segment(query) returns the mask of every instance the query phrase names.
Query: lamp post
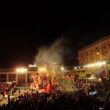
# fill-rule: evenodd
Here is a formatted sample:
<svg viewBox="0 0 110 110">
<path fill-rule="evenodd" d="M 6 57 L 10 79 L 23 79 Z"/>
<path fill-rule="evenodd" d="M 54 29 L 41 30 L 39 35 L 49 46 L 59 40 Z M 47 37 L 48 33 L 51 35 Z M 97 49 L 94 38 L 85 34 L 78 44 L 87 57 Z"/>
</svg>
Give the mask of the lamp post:
<svg viewBox="0 0 110 110">
<path fill-rule="evenodd" d="M 63 72 L 64 71 L 64 67 L 61 67 L 61 71 Z"/>
<path fill-rule="evenodd" d="M 64 72 L 65 68 L 63 66 L 60 68 L 63 75 L 63 80 L 64 78 Z"/>
</svg>

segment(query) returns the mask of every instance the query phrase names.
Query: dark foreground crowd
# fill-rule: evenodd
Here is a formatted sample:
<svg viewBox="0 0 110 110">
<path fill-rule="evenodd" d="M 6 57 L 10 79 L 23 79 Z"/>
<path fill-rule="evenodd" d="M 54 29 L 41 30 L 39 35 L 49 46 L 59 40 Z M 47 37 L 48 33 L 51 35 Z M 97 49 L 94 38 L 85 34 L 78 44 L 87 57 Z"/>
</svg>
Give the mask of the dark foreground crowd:
<svg viewBox="0 0 110 110">
<path fill-rule="evenodd" d="M 41 94 L 40 92 L 40 94 L 36 92 L 37 93 L 28 94 L 28 93 L 24 95 L 20 96 L 15 100 L 10 101 L 7 105 L 2 105 L 0 108 L 0 110 L 103 110 L 101 109 L 106 110 L 110 110 L 110 101 L 107 99 L 104 101 L 99 100 L 97 95 L 88 95 L 88 96 L 84 93 L 82 91 L 78 91 L 74 93 L 73 92 L 69 93 L 63 93 L 59 92 L 48 94 Z"/>
<path fill-rule="evenodd" d="M 35 92 L 36 91 L 30 92 L 28 92 L 23 95 L 21 95 L 18 97 L 12 100 L 9 100 L 9 103 L 6 105 L 4 105 L 0 106 L 0 110 L 110 110 L 110 86 L 104 86 L 103 84 L 99 83 L 91 83 L 91 85 L 87 86 L 89 85 L 82 84 L 81 88 L 78 89 L 78 91 L 70 92 L 64 92 L 58 91 L 47 94 Z"/>
</svg>

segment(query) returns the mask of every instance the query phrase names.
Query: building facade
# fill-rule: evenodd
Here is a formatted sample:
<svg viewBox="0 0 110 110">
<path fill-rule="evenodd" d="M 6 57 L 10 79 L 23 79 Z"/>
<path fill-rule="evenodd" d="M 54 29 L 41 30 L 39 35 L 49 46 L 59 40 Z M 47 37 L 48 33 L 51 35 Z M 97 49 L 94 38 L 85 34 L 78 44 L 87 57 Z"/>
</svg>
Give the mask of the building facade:
<svg viewBox="0 0 110 110">
<path fill-rule="evenodd" d="M 93 73 L 97 74 L 103 72 L 101 71 L 109 72 L 110 68 L 109 70 L 110 66 L 109 67 L 110 56 L 110 35 L 108 36 L 107 36 L 93 43 L 86 47 L 79 50 L 78 54 L 79 64 L 83 66 L 87 72 Z"/>
<path fill-rule="evenodd" d="M 37 67 L 36 69 L 34 68 L 28 68 L 28 71 L 21 73 L 20 71 L 20 73 L 15 70 L 17 69 L 9 68 L 10 69 L 6 68 L 0 68 L 0 82 L 16 82 L 18 84 L 24 85 L 32 83 L 33 80 L 31 76 L 36 73 L 38 72 Z"/>
</svg>

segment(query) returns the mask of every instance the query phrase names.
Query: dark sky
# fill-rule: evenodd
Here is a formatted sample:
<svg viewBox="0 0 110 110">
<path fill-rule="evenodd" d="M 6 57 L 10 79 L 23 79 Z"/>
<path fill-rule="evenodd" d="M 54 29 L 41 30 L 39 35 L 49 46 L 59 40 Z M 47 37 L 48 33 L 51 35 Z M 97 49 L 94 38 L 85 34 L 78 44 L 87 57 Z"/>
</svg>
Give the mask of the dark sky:
<svg viewBox="0 0 110 110">
<path fill-rule="evenodd" d="M 37 20 L 39 19 L 33 20 L 32 19 L 28 22 L 17 22 L 17 21 L 13 23 L 10 22 L 6 23 L 2 23 L 0 26 L 0 67 L 14 67 L 20 65 L 26 65 L 30 63 L 33 63 L 34 58 L 38 51 L 38 50 L 41 46 L 45 46 L 50 44 L 62 36 L 66 40 L 69 42 L 67 44 L 70 51 L 71 51 L 67 56 L 68 60 L 69 64 L 75 64 L 77 63 L 76 58 L 78 49 L 83 47 L 94 41 L 99 39 L 109 34 L 110 34 L 110 13 L 108 12 L 101 12 L 99 13 L 92 14 L 92 13 L 82 15 L 84 14 L 80 13 L 79 15 L 77 14 L 73 14 L 66 16 L 42 16 L 47 18 L 42 18 L 42 21 Z"/>
</svg>

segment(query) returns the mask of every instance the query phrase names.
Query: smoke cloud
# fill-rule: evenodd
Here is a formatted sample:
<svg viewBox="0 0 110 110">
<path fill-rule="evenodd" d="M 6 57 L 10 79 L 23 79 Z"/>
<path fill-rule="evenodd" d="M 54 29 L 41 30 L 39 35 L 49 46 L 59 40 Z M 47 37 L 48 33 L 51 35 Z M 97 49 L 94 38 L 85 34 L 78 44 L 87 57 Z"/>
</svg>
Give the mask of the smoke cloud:
<svg viewBox="0 0 110 110">
<path fill-rule="evenodd" d="M 63 43 L 64 39 L 63 38 L 59 38 L 61 39 L 56 40 L 53 44 L 49 46 L 43 47 L 40 48 L 37 55 L 35 59 L 35 63 L 38 65 L 42 66 L 46 65 L 49 69 L 51 71 L 53 71 L 53 69 L 52 69 L 54 64 L 59 65 L 63 65 L 64 64 L 63 61 L 63 53 L 64 51 L 62 47 L 63 47 Z"/>
<path fill-rule="evenodd" d="M 48 46 L 41 47 L 38 52 L 38 53 L 35 58 L 35 63 L 38 65 L 42 65 L 40 66 L 47 65 L 50 69 L 53 68 L 53 64 L 56 64 L 62 66 L 60 65 L 64 65 L 70 67 L 71 67 L 78 62 L 77 61 L 76 59 L 75 59 L 77 55 L 77 53 L 76 55 L 77 51 L 76 53 L 77 49 L 76 45 L 78 43 L 74 41 L 77 41 L 75 40 L 76 38 L 73 33 L 69 33 L 62 35 L 61 38 L 57 39 L 54 43 Z"/>
</svg>

